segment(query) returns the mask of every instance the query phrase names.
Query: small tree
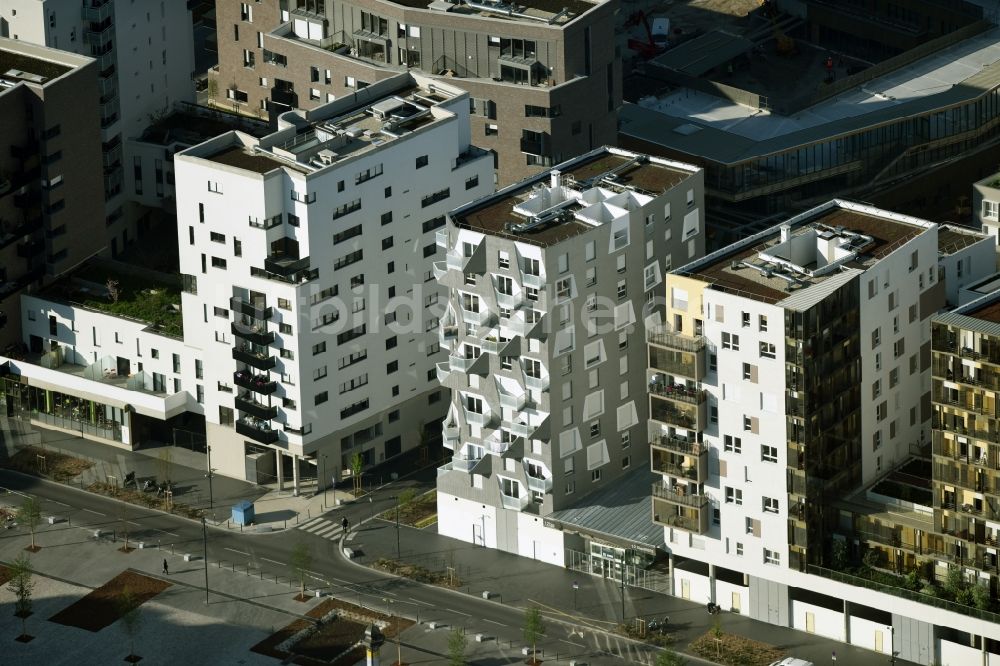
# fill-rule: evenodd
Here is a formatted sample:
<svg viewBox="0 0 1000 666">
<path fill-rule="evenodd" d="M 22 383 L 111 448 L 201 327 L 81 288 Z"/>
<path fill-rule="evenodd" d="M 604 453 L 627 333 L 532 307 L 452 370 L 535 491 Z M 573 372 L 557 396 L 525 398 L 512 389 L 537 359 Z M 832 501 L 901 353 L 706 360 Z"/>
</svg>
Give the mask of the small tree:
<svg viewBox="0 0 1000 666">
<path fill-rule="evenodd" d="M 125 660 L 134 663 L 138 661 L 134 652 L 134 641 L 141 628 L 143 618 L 140 612 L 140 602 L 127 585 L 123 590 L 116 602 L 120 617 L 121 626 L 129 641 L 129 655 Z"/>
<path fill-rule="evenodd" d="M 350 459 L 350 464 L 352 473 L 352 477 L 354 481 L 354 489 L 356 494 L 360 493 L 361 490 L 362 480 L 363 458 L 360 452 L 356 452 Z"/>
<path fill-rule="evenodd" d="M 712 628 L 710 631 L 717 645 L 717 658 L 719 658 L 721 654 L 721 643 L 724 633 L 721 626 L 721 618 L 717 617 L 714 620 Z"/>
<path fill-rule="evenodd" d="M 659 653 L 656 662 L 656 666 L 685 666 L 689 662 L 677 653 L 677 652 L 667 649 Z"/>
<path fill-rule="evenodd" d="M 449 636 L 448 643 L 449 666 L 462 666 L 466 663 L 465 654 L 467 647 L 467 638 L 463 629 L 459 627 L 454 627 Z"/>
<path fill-rule="evenodd" d="M 118 302 L 121 294 L 120 284 L 119 281 L 109 277 L 106 282 L 106 287 L 112 303 L 114 304 Z"/>
<path fill-rule="evenodd" d="M 545 629 L 541 611 L 536 607 L 526 608 L 523 629 L 523 635 L 525 642 L 531 644 L 532 650 L 531 663 L 536 664 L 537 660 L 535 656 L 537 640 L 544 635 Z"/>
<path fill-rule="evenodd" d="M 9 567 L 10 580 L 7 587 L 16 597 L 15 616 L 20 618 L 22 622 L 22 631 L 21 638 L 27 638 L 25 624 L 26 618 L 32 613 L 32 594 L 35 583 L 32 579 L 33 569 L 29 558 L 22 553 L 14 561 Z"/>
<path fill-rule="evenodd" d="M 971 600 L 973 605 L 980 610 L 989 610 L 991 604 L 989 590 L 988 586 L 980 584 L 975 584 L 971 586 Z"/>
<path fill-rule="evenodd" d="M 300 589 L 299 598 L 304 600 L 305 578 L 312 564 L 312 555 L 308 546 L 304 543 L 300 541 L 294 547 L 291 554 L 290 562 L 299 581 L 300 585 Z"/>
<path fill-rule="evenodd" d="M 863 557 L 863 563 L 866 569 L 871 569 L 876 568 L 879 566 L 881 559 L 881 551 L 877 548 L 869 548 L 865 553 Z"/>
<path fill-rule="evenodd" d="M 947 594 L 953 598 L 957 598 L 963 591 L 965 587 L 965 583 L 961 569 L 958 567 L 951 567 L 948 571 L 943 587 Z"/>
<path fill-rule="evenodd" d="M 842 570 L 846 569 L 847 563 L 847 546 L 845 541 L 841 539 L 834 539 L 831 546 L 831 563 L 833 568 L 837 570 Z"/>
<path fill-rule="evenodd" d="M 17 513 L 17 520 L 27 525 L 30 531 L 31 537 L 31 544 L 29 549 L 33 552 L 38 550 L 35 541 L 35 535 L 36 529 L 41 519 L 40 509 L 38 501 L 34 498 L 28 497 L 23 502 Z"/>
<path fill-rule="evenodd" d="M 416 490 L 412 488 L 407 488 L 399 493 L 398 500 L 401 509 L 405 508 L 415 500 L 417 496 Z"/>
</svg>

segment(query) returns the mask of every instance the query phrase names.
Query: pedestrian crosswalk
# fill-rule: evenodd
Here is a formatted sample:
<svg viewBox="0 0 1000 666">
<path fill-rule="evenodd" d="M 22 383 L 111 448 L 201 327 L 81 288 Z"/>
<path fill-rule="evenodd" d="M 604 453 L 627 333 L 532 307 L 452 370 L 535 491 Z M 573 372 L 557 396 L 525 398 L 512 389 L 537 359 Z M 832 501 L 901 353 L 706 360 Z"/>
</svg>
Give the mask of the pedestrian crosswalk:
<svg viewBox="0 0 1000 666">
<path fill-rule="evenodd" d="M 334 521 L 321 517 L 316 517 L 299 525 L 298 529 L 323 538 L 333 541 L 338 540 L 343 533 L 342 524 L 338 521 Z"/>
</svg>

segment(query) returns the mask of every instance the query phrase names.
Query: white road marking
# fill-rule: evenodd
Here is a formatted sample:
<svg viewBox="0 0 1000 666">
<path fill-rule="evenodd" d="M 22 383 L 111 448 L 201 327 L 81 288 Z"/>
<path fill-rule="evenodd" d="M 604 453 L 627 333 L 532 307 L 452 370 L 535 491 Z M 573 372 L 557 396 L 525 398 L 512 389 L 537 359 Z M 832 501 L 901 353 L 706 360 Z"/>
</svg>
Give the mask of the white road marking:
<svg viewBox="0 0 1000 666">
<path fill-rule="evenodd" d="M 224 549 L 228 551 L 237 553 L 246 556 L 251 555 L 247 552 L 242 551 L 226 547 Z"/>
<path fill-rule="evenodd" d="M 482 619 L 486 622 L 505 627 L 509 626 L 505 624 L 500 622 L 495 621 L 485 618 Z"/>
<path fill-rule="evenodd" d="M 472 615 L 468 613 L 464 613 L 464 612 L 449 608 L 443 608 L 443 611 L 444 610 L 458 614 L 468 617 L 472 617 Z"/>
<path fill-rule="evenodd" d="M 67 507 L 67 508 L 71 506 L 70 505 L 54 500 L 48 500 L 51 501 L 51 502 L 60 506 Z"/>
<path fill-rule="evenodd" d="M 562 639 L 560 639 L 562 643 L 563 642 L 577 647 L 585 648 L 588 647 L 584 644 L 582 644 Z"/>
<path fill-rule="evenodd" d="M 284 566 L 284 563 L 273 560 L 268 558 L 262 557 L 260 559 L 268 562 Z"/>
<path fill-rule="evenodd" d="M 84 507 L 83 511 L 87 511 L 87 512 L 106 517 L 106 514 L 93 510 L 85 508 Z"/>
<path fill-rule="evenodd" d="M 180 537 L 179 536 L 178 534 L 163 530 L 157 528 L 153 528 L 154 530 L 155 531 L 172 536 L 176 537 Z"/>
<path fill-rule="evenodd" d="M 128 524 L 136 526 L 141 526 L 141 524 L 133 521 L 126 521 Z"/>
<path fill-rule="evenodd" d="M 427 606 L 432 607 L 436 606 L 436 604 L 430 603 L 417 599 L 411 597 L 407 597 L 411 602 Z"/>
</svg>

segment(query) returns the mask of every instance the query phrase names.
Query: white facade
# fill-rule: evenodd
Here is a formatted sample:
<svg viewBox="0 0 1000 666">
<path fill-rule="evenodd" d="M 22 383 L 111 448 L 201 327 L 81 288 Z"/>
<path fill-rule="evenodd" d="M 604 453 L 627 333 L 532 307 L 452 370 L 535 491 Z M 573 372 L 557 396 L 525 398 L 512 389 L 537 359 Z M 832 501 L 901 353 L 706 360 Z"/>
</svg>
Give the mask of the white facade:
<svg viewBox="0 0 1000 666">
<path fill-rule="evenodd" d="M 995 243 L 1000 244 L 1000 174 L 994 174 L 973 184 L 973 193 L 972 210 L 976 226 L 984 233 L 988 234 L 995 239 Z"/>
<path fill-rule="evenodd" d="M 677 375 L 666 383 L 707 394 L 708 416 L 703 427 L 685 428 L 671 410 L 656 410 L 663 391 L 651 383 L 650 435 L 653 439 L 653 468 L 664 476 L 654 488 L 654 520 L 662 524 L 672 559 L 674 593 L 697 602 L 713 601 L 771 623 L 792 627 L 888 654 L 895 648 L 905 658 L 927 664 L 944 642 L 933 638 L 933 626 L 957 626 L 993 638 L 1000 634 L 997 626 L 969 618 L 804 572 L 808 545 L 804 523 L 817 518 L 811 512 L 822 499 L 810 494 L 802 474 L 827 474 L 854 489 L 868 485 L 908 458 L 910 451 L 930 438 L 930 316 L 944 305 L 947 291 L 940 278 L 943 262 L 977 261 L 988 246 L 981 234 L 947 238 L 946 248 L 939 243 L 939 225 L 861 205 L 833 201 L 667 275 L 667 325 L 650 336 L 650 374 L 676 368 Z M 821 472 L 824 461 L 809 457 L 809 446 L 831 446 L 811 439 L 802 453 L 795 450 L 804 427 L 825 410 L 829 420 L 845 422 L 843 436 L 859 440 L 858 458 L 836 459 L 835 468 Z M 834 447 L 823 456 L 843 455 Z M 817 333 L 832 331 L 830 342 Z M 848 356 L 836 357 L 841 344 Z M 844 370 L 857 359 L 857 370 Z"/>
<path fill-rule="evenodd" d="M 109 218 L 108 235 L 114 249 L 123 249 L 127 241 L 136 237 L 123 206 L 132 198 L 124 188 L 123 170 L 133 169 L 134 156 L 128 150 L 128 139 L 140 136 L 156 115 L 165 112 L 177 101 L 194 101 L 194 52 L 191 14 L 184 2 L 165 0 L 145 2 L 117 0 L 75 0 L 6 0 L 0 8 L 0 35 L 74 52 L 98 59 L 100 73 L 101 129 L 104 152 L 106 214 Z"/>
<path fill-rule="evenodd" d="M 438 376 L 453 395 L 444 430 L 445 446 L 454 450 L 453 460 L 438 471 L 439 530 L 441 534 L 553 563 L 564 564 L 563 532 L 543 526 L 542 516 L 585 500 L 586 495 L 614 483 L 631 466 L 644 464 L 648 452 L 642 430 L 646 416 L 643 335 L 644 317 L 661 306 L 653 301 L 666 268 L 703 254 L 703 175 L 696 167 L 604 147 L 452 212 L 439 238 L 448 255 L 433 268 L 440 282 L 448 288 L 448 307 L 440 334 L 451 355 L 438 366 Z"/>
<path fill-rule="evenodd" d="M 443 306 L 443 292 L 431 278 L 431 264 L 437 249 L 434 233 L 446 211 L 490 190 L 492 158 L 469 145 L 467 96 L 463 92 L 402 75 L 366 89 L 366 102 L 347 97 L 303 114 L 291 112 L 282 117 L 279 131 L 259 141 L 238 133 L 226 134 L 175 156 L 181 272 L 198 285 L 183 296 L 185 333 L 206 348 L 206 421 L 215 461 L 225 473 L 241 477 L 249 455 L 276 451 L 317 463 L 323 455 L 329 475 L 347 468 L 354 451 L 363 454 L 368 465 L 417 445 L 421 427 L 442 415 L 447 405 L 436 384 L 435 364 L 445 356 L 439 350 L 436 314 Z M 235 385 L 234 371 L 241 368 L 267 381 L 267 393 Z M 231 418 L 259 426 L 256 438 L 233 432 Z M 271 417 L 253 421 L 240 404 L 241 395 Z M 249 365 L 234 358 L 234 347 L 261 357 Z M 412 111 L 405 122 L 389 116 Z"/>
</svg>

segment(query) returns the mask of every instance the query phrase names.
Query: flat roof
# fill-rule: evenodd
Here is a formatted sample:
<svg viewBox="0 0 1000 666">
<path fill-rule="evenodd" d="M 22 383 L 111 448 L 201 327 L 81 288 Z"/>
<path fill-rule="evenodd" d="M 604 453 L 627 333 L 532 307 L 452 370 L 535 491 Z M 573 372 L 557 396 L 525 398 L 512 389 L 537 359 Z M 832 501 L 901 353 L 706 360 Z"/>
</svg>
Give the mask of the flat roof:
<svg viewBox="0 0 1000 666">
<path fill-rule="evenodd" d="M 642 197 L 647 200 L 671 188 L 697 172 L 696 167 L 604 147 L 554 167 L 551 171 L 542 173 L 453 211 L 452 219 L 457 227 L 540 246 L 551 246 L 577 235 L 593 230 L 610 220 L 593 214 L 587 207 L 603 203 L 623 214 L 629 209 L 631 198 Z M 516 232 L 510 227 L 527 223 L 533 218 L 525 210 L 541 214 L 555 207 L 561 207 L 565 214 L 528 231 Z M 553 172 L 561 173 L 560 190 L 550 187 Z"/>
<path fill-rule="evenodd" d="M 926 231 L 932 223 L 845 201 L 833 200 L 743 241 L 713 253 L 704 258 L 677 269 L 673 273 L 701 280 L 720 290 L 775 304 L 844 272 L 838 268 L 864 271 L 888 253 Z M 788 250 L 781 237 L 784 224 L 789 225 L 792 239 L 811 233 L 816 237 L 802 239 L 808 250 L 805 255 L 812 259 L 819 252 L 812 243 L 831 242 L 852 250 L 853 237 L 861 236 L 853 247 L 855 253 L 843 252 L 842 264 L 831 260 L 825 273 L 822 265 L 811 263 L 799 265 L 780 253 L 799 254 Z M 798 265 L 799 269 L 786 269 L 786 265 Z"/>
<path fill-rule="evenodd" d="M 253 148 L 239 144 L 232 144 L 217 152 L 206 156 L 206 158 L 217 163 L 245 170 L 263 174 L 284 166 L 291 166 L 283 161 L 277 160 L 263 152 L 256 152 Z"/>
<path fill-rule="evenodd" d="M 147 127 L 140 138 L 143 142 L 164 145 L 179 143 L 193 145 L 232 130 L 239 130 L 245 133 L 259 138 L 265 136 L 273 131 L 267 122 L 232 113 L 191 105 L 181 104 L 170 113 Z"/>
<path fill-rule="evenodd" d="M 213 142 L 187 150 L 183 154 L 205 159 L 224 165 L 259 173 L 266 173 L 278 167 L 286 167 L 307 174 L 322 170 L 350 157 L 374 150 L 402 138 L 426 126 L 455 117 L 449 110 L 439 108 L 441 104 L 465 93 L 461 90 L 419 74 L 407 72 L 375 83 L 354 93 L 310 110 L 292 110 L 279 116 L 279 129 L 257 140 L 247 136 L 235 137 L 225 143 Z"/>
<path fill-rule="evenodd" d="M 587 11 L 599 5 L 603 0 L 592 2 L 588 0 L 518 0 L 509 2 L 501 0 L 477 0 L 470 4 L 459 1 L 454 4 L 437 0 L 386 0 L 392 3 L 410 8 L 427 9 L 458 14 L 475 14 L 493 18 L 506 19 L 516 21 L 530 21 L 534 18 L 558 25 L 567 23 Z"/>
<path fill-rule="evenodd" d="M 951 225 L 940 225 L 938 231 L 938 249 L 940 254 L 945 256 L 953 254 L 962 250 L 988 237 L 988 235 L 971 229 L 965 229 Z"/>
<path fill-rule="evenodd" d="M 961 312 L 967 316 L 989 322 L 1000 323 L 1000 298 L 989 302 L 984 303 L 966 311 Z"/>
<path fill-rule="evenodd" d="M 4 78 L 19 81 L 23 80 L 38 84 L 43 84 L 49 80 L 56 78 L 74 69 L 74 67 L 2 48 L 0 48 L 0 78 Z M 12 74 L 12 72 L 22 72 L 28 74 L 28 78 L 22 75 Z M 34 77 L 41 77 L 36 81 Z"/>
<path fill-rule="evenodd" d="M 1000 27 L 995 27 L 852 89 L 787 116 L 748 106 L 689 88 L 675 90 L 659 98 L 648 97 L 622 107 L 620 133 L 634 139 L 647 141 L 722 163 L 733 163 L 811 143 L 878 124 L 967 102 L 1000 85 Z M 696 131 L 690 132 L 683 126 L 692 126 Z"/>
<path fill-rule="evenodd" d="M 754 43 L 741 35 L 737 35 L 723 29 L 715 29 L 682 43 L 655 58 L 656 64 L 689 76 L 698 77 L 748 51 L 754 47 Z"/>
</svg>

